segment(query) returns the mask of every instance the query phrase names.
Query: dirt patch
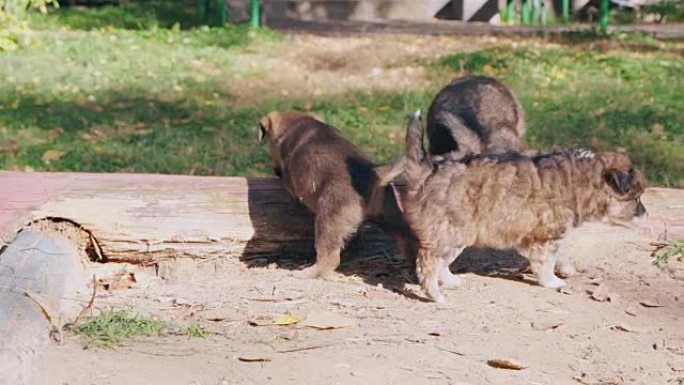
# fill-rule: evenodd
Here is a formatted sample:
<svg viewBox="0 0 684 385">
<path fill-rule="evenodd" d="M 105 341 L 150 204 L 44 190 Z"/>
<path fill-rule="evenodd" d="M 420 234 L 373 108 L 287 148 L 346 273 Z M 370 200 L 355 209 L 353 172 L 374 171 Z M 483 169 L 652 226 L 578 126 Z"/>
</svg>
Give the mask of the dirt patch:
<svg viewBox="0 0 684 385">
<path fill-rule="evenodd" d="M 97 295 L 96 308 L 127 308 L 177 323 L 200 322 L 219 334 L 206 339 L 170 337 L 133 341 L 118 350 L 84 350 L 73 337 L 62 346 L 53 346 L 41 356 L 32 384 L 68 383 L 73 384 L 250 384 L 263 383 L 322 384 L 407 384 L 411 383 L 460 384 L 579 384 L 677 384 L 684 380 L 680 367 L 684 358 L 684 330 L 680 327 L 684 314 L 684 266 L 675 262 L 660 270 L 651 263 L 650 244 L 659 233 L 596 224 L 587 226 L 567 239 L 561 252 L 573 255 L 580 274 L 568 280 L 569 286 L 560 292 L 539 288 L 525 276 L 463 273 L 464 287 L 447 293 L 448 305 L 437 306 L 388 289 L 382 282 L 372 287 L 349 271 L 362 268 L 367 273 L 388 271 L 383 259 L 346 261 L 339 273 L 325 280 L 298 279 L 274 264 L 250 270 L 237 260 L 218 260 L 207 262 L 184 262 L 183 272 L 170 281 L 156 277 L 153 270 L 130 267 L 139 281 L 133 288 Z M 290 314 L 302 320 L 323 312 L 350 322 L 326 331 L 303 325 L 307 322 L 262 326 Z M 523 369 L 513 370 L 492 366 L 487 362 L 511 362 Z M 407 293 L 420 294 L 416 285 L 408 284 Z"/>
<path fill-rule="evenodd" d="M 259 76 L 235 77 L 228 86 L 227 92 L 233 96 L 238 104 L 262 103 L 265 98 L 289 96 L 300 98 L 340 95 L 355 91 L 404 91 L 424 88 L 426 83 L 438 85 L 433 71 L 427 71 L 426 67 L 440 57 L 458 52 L 480 49 L 494 45 L 509 44 L 511 40 L 493 37 L 424 37 L 412 35 L 382 35 L 370 37 L 329 37 L 306 35 L 290 35 L 285 43 L 265 43 L 236 58 L 235 68 L 248 68 Z"/>
</svg>

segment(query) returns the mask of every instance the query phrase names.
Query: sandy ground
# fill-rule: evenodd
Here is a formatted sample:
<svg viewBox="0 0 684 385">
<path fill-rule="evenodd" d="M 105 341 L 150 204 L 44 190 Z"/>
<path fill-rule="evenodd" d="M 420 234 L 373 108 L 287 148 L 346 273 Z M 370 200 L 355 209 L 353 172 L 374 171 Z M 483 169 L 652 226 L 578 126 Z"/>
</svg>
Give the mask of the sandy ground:
<svg viewBox="0 0 684 385">
<path fill-rule="evenodd" d="M 325 280 L 296 279 L 290 270 L 274 265 L 251 269 L 238 260 L 185 261 L 169 262 L 156 269 L 120 265 L 95 267 L 100 272 L 127 269 L 139 280 L 132 288 L 99 293 L 95 301 L 95 309 L 128 309 L 180 324 L 201 323 L 217 333 L 206 339 L 172 336 L 137 339 L 115 350 L 96 348 L 85 350 L 79 338 L 69 336 L 63 345 L 51 345 L 38 357 L 31 384 L 212 384 L 684 384 L 684 264 L 674 261 L 662 268 L 651 265 L 650 246 L 667 229 L 662 220 L 675 211 L 681 223 L 681 195 L 668 201 L 651 192 L 644 200 L 652 219 L 639 228 L 631 229 L 591 223 L 567 238 L 560 252 L 572 255 L 580 272 L 561 292 L 538 287 L 523 274 L 492 274 L 492 270 L 517 270 L 526 264 L 514 256 L 493 256 L 486 253 L 462 255 L 452 268 L 463 272 L 464 286 L 448 292 L 446 306 L 421 301 L 417 285 L 403 283 L 410 272 L 398 256 L 347 260 L 337 273 Z M 302 319 L 298 324 L 253 326 L 279 319 L 289 313 Z M 493 368 L 488 360 L 507 360 L 524 368 L 517 370 Z M 300 267 L 303 261 L 286 261 L 279 266 Z M 306 324 L 323 326 L 327 323 L 340 328 L 322 330 Z"/>
</svg>

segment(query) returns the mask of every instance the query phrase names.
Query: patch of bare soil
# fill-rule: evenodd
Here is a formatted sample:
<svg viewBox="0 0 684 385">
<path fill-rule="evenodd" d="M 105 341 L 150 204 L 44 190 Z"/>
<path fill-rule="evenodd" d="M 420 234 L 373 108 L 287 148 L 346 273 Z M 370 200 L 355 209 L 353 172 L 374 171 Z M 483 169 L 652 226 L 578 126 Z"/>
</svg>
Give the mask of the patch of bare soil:
<svg viewBox="0 0 684 385">
<path fill-rule="evenodd" d="M 403 35 L 388 35 L 336 37 L 328 37 L 308 35 L 289 35 L 284 42 L 266 43 L 236 57 L 235 68 L 248 69 L 250 76 L 238 76 L 230 81 L 229 91 L 235 98 L 236 103 L 247 104 L 271 97 L 310 97 L 333 96 L 355 91 L 403 91 L 423 88 L 434 80 L 425 67 L 439 57 L 465 51 L 481 49 L 497 44 L 507 44 L 511 40 L 493 37 L 446 37 Z"/>
<path fill-rule="evenodd" d="M 85 349 L 74 336 L 60 346 L 51 346 L 38 357 L 31 384 L 142 384 L 474 384 L 683 384 L 684 380 L 684 264 L 674 261 L 662 269 L 652 265 L 651 244 L 667 230 L 670 237 L 684 237 L 680 202 L 661 200 L 656 189 L 643 200 L 651 212 L 650 221 L 635 229 L 597 224 L 588 225 L 567 237 L 560 252 L 571 254 L 579 271 L 560 292 L 542 288 L 520 273 L 492 275 L 488 271 L 525 267 L 512 255 L 494 260 L 488 252 L 461 256 L 452 268 L 471 272 L 462 274 L 464 286 L 447 292 L 447 306 L 419 301 L 420 290 L 413 283 L 398 291 L 409 274 L 403 262 L 387 257 L 346 260 L 339 272 L 324 280 L 298 279 L 289 271 L 273 264 L 260 268 L 249 268 L 237 260 L 179 261 L 154 269 L 119 265 L 136 275 L 136 283 L 130 288 L 98 293 L 94 308 L 125 308 L 182 324 L 200 322 L 218 334 L 207 338 L 163 337 L 132 341 L 115 350 Z M 368 276 L 377 278 L 378 285 L 368 284 Z"/>
</svg>

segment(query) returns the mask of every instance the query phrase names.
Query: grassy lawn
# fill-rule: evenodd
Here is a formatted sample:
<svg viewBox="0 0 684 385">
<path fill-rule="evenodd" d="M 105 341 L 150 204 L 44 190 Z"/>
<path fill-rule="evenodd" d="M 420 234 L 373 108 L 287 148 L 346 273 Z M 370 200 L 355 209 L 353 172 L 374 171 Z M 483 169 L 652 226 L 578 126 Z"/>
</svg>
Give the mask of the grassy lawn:
<svg viewBox="0 0 684 385">
<path fill-rule="evenodd" d="M 32 19 L 38 43 L 28 49 L 0 54 L 0 159 L 0 169 L 109 172 L 147 172 L 210 175 L 269 175 L 267 149 L 255 142 L 255 127 L 259 117 L 271 110 L 293 108 L 318 113 L 379 160 L 386 160 L 402 152 L 405 119 L 409 111 L 419 108 L 426 110 L 433 94 L 444 84 L 465 71 L 498 76 L 516 91 L 527 113 L 529 146 L 541 149 L 557 146 L 588 146 L 598 150 L 619 147 L 628 149 L 654 184 L 684 187 L 684 51 L 680 43 L 662 43 L 640 38 L 556 42 L 533 40 L 514 43 L 507 41 L 490 48 L 464 53 L 450 53 L 421 64 L 433 81 L 405 90 L 380 91 L 359 87 L 342 94 L 296 96 L 269 94 L 245 102 L 235 98 L 236 84 L 250 84 L 265 76 L 259 61 L 244 58 L 287 47 L 289 39 L 267 29 L 255 32 L 239 25 L 218 29 L 184 29 L 192 23 L 174 25 L 180 11 L 159 6 L 142 8 L 133 5 L 121 8 L 107 7 L 87 11 L 74 9 Z M 184 20 L 194 20 L 188 11 Z"/>
</svg>

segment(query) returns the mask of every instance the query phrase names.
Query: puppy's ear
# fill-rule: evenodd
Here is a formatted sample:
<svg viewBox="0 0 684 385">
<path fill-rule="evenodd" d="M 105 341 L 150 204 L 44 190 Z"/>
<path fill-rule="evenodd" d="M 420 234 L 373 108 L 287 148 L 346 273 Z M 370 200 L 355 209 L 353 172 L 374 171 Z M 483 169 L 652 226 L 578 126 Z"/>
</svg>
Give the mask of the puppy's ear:
<svg viewBox="0 0 684 385">
<path fill-rule="evenodd" d="M 262 118 L 258 125 L 258 141 L 260 142 L 265 138 L 263 137 L 268 136 L 271 131 L 272 122 L 271 121 L 271 116 L 270 114 Z"/>
<path fill-rule="evenodd" d="M 627 172 L 615 169 L 609 169 L 604 172 L 604 179 L 606 182 L 613 190 L 622 195 L 626 194 L 633 188 L 634 184 L 634 172 L 632 168 Z"/>
</svg>

